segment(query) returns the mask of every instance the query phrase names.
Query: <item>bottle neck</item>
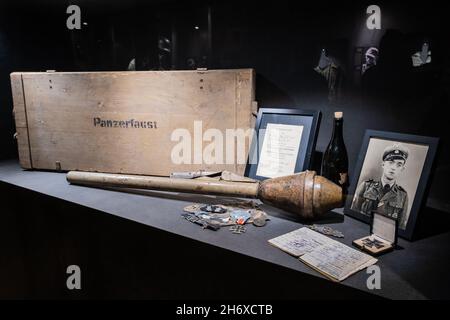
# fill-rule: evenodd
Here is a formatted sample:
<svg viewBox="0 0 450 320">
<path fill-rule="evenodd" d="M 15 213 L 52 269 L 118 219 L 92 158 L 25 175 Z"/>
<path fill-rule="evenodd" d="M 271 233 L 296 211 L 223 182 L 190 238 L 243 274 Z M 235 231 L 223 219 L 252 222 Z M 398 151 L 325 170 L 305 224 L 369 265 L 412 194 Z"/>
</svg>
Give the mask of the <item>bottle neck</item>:
<svg viewBox="0 0 450 320">
<path fill-rule="evenodd" d="M 338 119 L 335 118 L 334 121 L 334 125 L 332 139 L 333 142 L 342 141 L 343 141 L 343 120 L 342 118 Z"/>
</svg>

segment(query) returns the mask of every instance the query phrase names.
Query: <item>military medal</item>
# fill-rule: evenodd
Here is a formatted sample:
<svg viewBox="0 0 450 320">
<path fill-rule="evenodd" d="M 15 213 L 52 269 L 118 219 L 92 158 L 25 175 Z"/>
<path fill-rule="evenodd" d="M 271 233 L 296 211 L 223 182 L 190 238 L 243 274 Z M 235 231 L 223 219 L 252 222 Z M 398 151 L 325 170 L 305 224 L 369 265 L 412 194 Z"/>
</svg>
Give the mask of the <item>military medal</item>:
<svg viewBox="0 0 450 320">
<path fill-rule="evenodd" d="M 233 226 L 232 226 L 228 229 L 234 234 L 241 234 L 246 232 L 246 229 L 244 225 L 235 225 Z"/>
<path fill-rule="evenodd" d="M 316 231 L 325 235 L 331 236 L 339 238 L 344 238 L 344 234 L 341 232 L 330 227 L 326 226 L 310 225 L 311 226 L 306 226 L 310 229 Z"/>
</svg>

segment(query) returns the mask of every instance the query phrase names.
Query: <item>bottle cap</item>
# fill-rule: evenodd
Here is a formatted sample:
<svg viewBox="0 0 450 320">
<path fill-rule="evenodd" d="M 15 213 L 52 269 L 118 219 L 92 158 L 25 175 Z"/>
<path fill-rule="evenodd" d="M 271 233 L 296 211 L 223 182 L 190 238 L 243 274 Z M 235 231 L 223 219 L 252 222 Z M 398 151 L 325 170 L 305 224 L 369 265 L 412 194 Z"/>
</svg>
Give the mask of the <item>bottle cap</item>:
<svg viewBox="0 0 450 320">
<path fill-rule="evenodd" d="M 343 118 L 343 112 L 336 112 L 335 111 L 334 116 L 336 119 L 340 119 Z"/>
</svg>

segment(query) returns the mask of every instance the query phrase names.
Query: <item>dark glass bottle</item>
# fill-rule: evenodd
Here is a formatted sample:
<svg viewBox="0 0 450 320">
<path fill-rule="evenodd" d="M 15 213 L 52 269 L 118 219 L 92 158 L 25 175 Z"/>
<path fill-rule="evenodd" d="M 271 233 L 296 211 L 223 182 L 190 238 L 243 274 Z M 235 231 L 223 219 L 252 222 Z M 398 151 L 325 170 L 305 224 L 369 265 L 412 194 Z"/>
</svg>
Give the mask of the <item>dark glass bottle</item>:
<svg viewBox="0 0 450 320">
<path fill-rule="evenodd" d="M 347 194 L 348 182 L 348 156 L 343 137 L 343 112 L 335 112 L 334 127 L 331 140 L 323 156 L 322 169 L 322 175 L 331 181 L 341 186 L 345 195 Z"/>
</svg>

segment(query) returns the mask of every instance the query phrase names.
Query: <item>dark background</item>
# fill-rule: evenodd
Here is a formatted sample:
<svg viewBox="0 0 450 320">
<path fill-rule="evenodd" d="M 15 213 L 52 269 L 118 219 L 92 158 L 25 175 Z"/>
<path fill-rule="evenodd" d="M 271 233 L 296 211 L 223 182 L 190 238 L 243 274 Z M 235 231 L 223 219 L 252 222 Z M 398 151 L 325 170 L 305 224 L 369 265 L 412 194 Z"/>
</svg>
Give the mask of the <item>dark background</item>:
<svg viewBox="0 0 450 320">
<path fill-rule="evenodd" d="M 9 74 L 13 71 L 44 71 L 48 69 L 62 71 L 126 70 L 130 61 L 135 58 L 137 70 L 191 69 L 201 67 L 214 69 L 254 67 L 257 73 L 256 86 L 256 98 L 260 107 L 276 107 L 321 110 L 323 114 L 317 145 L 318 152 L 325 149 L 331 136 L 333 111 L 343 110 L 345 119 L 344 135 L 349 155 L 351 175 L 365 129 L 373 129 L 440 137 L 441 142 L 427 205 L 450 213 L 450 200 L 446 193 L 447 182 L 450 178 L 450 154 L 449 127 L 446 112 L 449 106 L 450 74 L 449 32 L 446 21 L 446 8 L 442 2 L 428 2 L 418 5 L 405 1 L 377 1 L 382 13 L 382 31 L 368 31 L 365 25 L 367 6 L 373 2 L 289 1 L 280 0 L 271 2 L 241 1 L 85 1 L 33 1 L 7 0 L 0 3 L 0 158 L 16 157 L 16 146 L 13 139 L 14 127 Z M 328 97 L 327 81 L 314 71 L 323 47 L 342 63 L 344 77 L 336 98 L 330 101 Z M 380 62 L 361 79 L 355 66 L 355 48 L 373 45 L 379 40 Z M 412 68 L 410 55 L 420 50 L 425 38 L 431 43 L 432 63 L 420 68 Z M 74 3 L 81 7 L 82 30 L 68 30 L 66 7 Z M 171 42 L 158 48 L 158 42 L 165 37 Z"/>
</svg>

